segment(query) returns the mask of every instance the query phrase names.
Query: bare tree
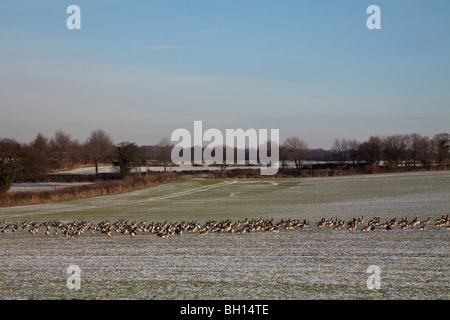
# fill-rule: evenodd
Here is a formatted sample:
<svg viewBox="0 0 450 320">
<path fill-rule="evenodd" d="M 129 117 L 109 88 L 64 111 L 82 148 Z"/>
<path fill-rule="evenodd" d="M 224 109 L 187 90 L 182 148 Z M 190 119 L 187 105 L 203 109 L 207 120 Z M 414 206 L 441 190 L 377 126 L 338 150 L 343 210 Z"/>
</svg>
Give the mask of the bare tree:
<svg viewBox="0 0 450 320">
<path fill-rule="evenodd" d="M 288 159 L 292 161 L 294 161 L 296 168 L 299 169 L 301 165 L 301 163 L 306 157 L 309 150 L 308 144 L 303 140 L 298 137 L 294 136 L 286 139 L 284 143 L 283 142 L 283 147 Z"/>
<path fill-rule="evenodd" d="M 408 165 L 411 163 L 415 167 L 418 160 L 418 155 L 421 141 L 423 137 L 417 133 L 413 133 L 406 136 L 407 143 L 406 158 Z"/>
<path fill-rule="evenodd" d="M 70 145 L 69 148 L 70 149 L 69 154 L 70 159 L 72 167 L 73 165 L 80 164 L 83 160 L 83 147 L 78 140 L 72 140 Z"/>
<path fill-rule="evenodd" d="M 279 169 L 280 165 L 286 165 L 282 162 L 280 163 L 280 146 L 277 140 L 268 140 L 262 142 L 258 145 L 257 152 L 257 156 L 258 160 L 257 163 L 262 166 L 261 171 L 261 175 L 265 175 L 267 174 L 272 175 L 277 173 Z"/>
<path fill-rule="evenodd" d="M 371 136 L 368 140 L 360 144 L 358 152 L 359 156 L 366 164 L 371 165 L 377 165 L 380 163 L 381 155 L 381 138 L 378 136 Z"/>
<path fill-rule="evenodd" d="M 405 135 L 399 134 L 395 134 L 393 135 L 389 135 L 383 138 L 381 143 L 383 156 L 387 160 L 390 165 L 394 167 L 398 167 L 406 152 L 407 148 L 407 140 Z"/>
<path fill-rule="evenodd" d="M 347 153 L 349 158 L 352 162 L 353 165 L 357 162 L 358 158 L 358 151 L 360 144 L 356 139 L 351 139 L 347 140 L 348 151 Z"/>
<path fill-rule="evenodd" d="M 288 168 L 288 155 L 285 147 L 283 143 L 282 145 L 279 146 L 279 152 L 280 164 L 282 169 L 286 169 L 287 166 Z"/>
<path fill-rule="evenodd" d="M 233 148 L 220 144 L 211 146 L 206 146 L 203 150 L 203 161 L 208 165 L 217 165 L 221 168 L 221 174 L 224 178 L 225 174 L 225 170 L 229 165 L 227 162 L 227 154 L 234 154 Z M 191 147 L 191 156 L 194 151 Z"/>
<path fill-rule="evenodd" d="M 165 137 L 160 140 L 157 145 L 160 151 L 160 159 L 162 162 L 164 167 L 164 171 L 166 171 L 166 168 L 168 164 L 171 160 L 171 152 L 174 146 L 169 138 Z"/>
<path fill-rule="evenodd" d="M 417 152 L 417 159 L 421 162 L 422 166 L 427 168 L 429 169 L 433 161 L 435 153 L 436 147 L 436 143 L 435 141 L 430 139 L 428 136 L 424 136 L 419 139 L 416 144 L 417 144 L 416 148 Z"/>
<path fill-rule="evenodd" d="M 148 160 L 157 160 L 160 156 L 160 152 L 159 148 L 153 145 L 148 145 L 146 146 L 141 146 L 142 155 Z"/>
<path fill-rule="evenodd" d="M 59 168 L 61 167 L 65 158 L 69 158 L 68 154 L 69 152 L 72 141 L 71 139 L 71 135 L 62 131 L 63 130 L 60 130 L 55 133 L 54 137 L 50 140 L 50 148 L 52 152 L 55 156 L 56 163 Z"/>
<path fill-rule="evenodd" d="M 342 164 L 340 165 L 344 165 L 347 160 L 348 156 L 348 149 L 349 149 L 347 140 L 343 138 L 344 139 L 335 139 L 335 140 L 331 149 L 336 156 L 336 159 Z"/>
<path fill-rule="evenodd" d="M 42 134 L 43 133 L 38 133 L 34 140 L 27 144 L 22 147 L 23 167 L 23 173 L 26 175 L 36 175 L 43 174 L 47 173 L 50 169 L 50 165 L 49 156 L 50 150 L 49 139 Z"/>
<path fill-rule="evenodd" d="M 108 162 L 112 159 L 115 149 L 113 142 L 109 135 L 103 130 L 95 130 L 91 132 L 91 133 L 85 144 L 86 154 L 89 160 L 93 161 L 95 168 L 95 173 L 98 174 L 98 164 L 103 161 Z"/>
<path fill-rule="evenodd" d="M 38 150 L 43 154 L 47 154 L 49 147 L 49 139 L 39 132 L 34 140 L 33 140 L 28 144 L 32 147 Z"/>
<path fill-rule="evenodd" d="M 449 151 L 450 147 L 450 134 L 448 133 L 439 133 L 441 134 L 436 134 L 433 138 L 437 148 L 436 152 L 437 152 L 436 156 L 437 162 L 440 167 L 444 167 L 446 159 L 448 156 Z"/>
</svg>

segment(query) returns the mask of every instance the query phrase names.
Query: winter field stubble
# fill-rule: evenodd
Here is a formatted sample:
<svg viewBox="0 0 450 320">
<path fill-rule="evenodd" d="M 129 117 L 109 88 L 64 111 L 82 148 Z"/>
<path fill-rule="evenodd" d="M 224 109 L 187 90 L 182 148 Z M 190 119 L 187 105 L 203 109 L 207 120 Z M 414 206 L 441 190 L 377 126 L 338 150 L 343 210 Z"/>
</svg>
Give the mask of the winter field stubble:
<svg viewBox="0 0 450 320">
<path fill-rule="evenodd" d="M 435 225 L 435 220 L 450 213 L 450 171 L 320 178 L 242 180 L 200 180 L 182 181 L 125 194 L 51 204 L 4 208 L 0 208 L 0 221 L 7 223 L 27 221 L 88 221 L 93 224 L 105 220 L 113 222 L 123 219 L 130 221 L 165 222 L 196 221 L 201 224 L 210 220 L 272 219 L 276 222 L 289 219 L 309 220 L 310 227 L 291 230 L 282 229 L 276 234 L 259 231 L 244 234 L 211 232 L 203 236 L 197 232 L 164 238 L 148 233 L 137 233 L 134 238 L 121 234 L 106 235 L 86 233 L 69 239 L 62 235 L 45 235 L 43 230 L 36 234 L 23 231 L 0 233 L 0 299 L 450 299 L 450 231 Z M 398 221 L 406 217 L 411 221 L 416 217 L 420 220 L 431 218 L 428 228 L 422 232 L 418 227 L 402 230 L 397 226 L 388 232 L 381 228 L 368 232 L 359 231 L 372 217 L 379 217 L 381 222 L 394 218 Z M 354 231 L 334 230 L 330 227 L 318 228 L 316 223 L 323 218 L 349 221 L 362 216 L 366 222 Z M 69 265 L 78 265 L 81 271 L 80 290 L 68 289 L 67 283 Z M 365 271 L 371 264 L 380 267 L 380 289 L 368 289 L 366 282 L 370 274 Z"/>
</svg>

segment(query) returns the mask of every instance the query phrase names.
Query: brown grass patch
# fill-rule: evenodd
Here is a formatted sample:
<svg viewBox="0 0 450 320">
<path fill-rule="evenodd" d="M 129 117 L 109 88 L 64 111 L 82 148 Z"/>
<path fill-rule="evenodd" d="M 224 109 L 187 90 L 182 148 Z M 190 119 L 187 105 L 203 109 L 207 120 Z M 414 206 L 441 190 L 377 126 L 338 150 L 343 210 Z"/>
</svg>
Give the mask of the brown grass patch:
<svg viewBox="0 0 450 320">
<path fill-rule="evenodd" d="M 181 175 L 173 172 L 165 172 L 152 174 L 147 177 L 139 175 L 130 175 L 127 179 L 119 180 L 101 181 L 90 184 L 67 187 L 54 190 L 38 191 L 31 191 L 8 193 L 0 193 L 0 207 L 16 206 L 57 202 L 74 200 L 102 196 L 118 194 L 142 189 L 178 180 L 181 178 Z"/>
</svg>

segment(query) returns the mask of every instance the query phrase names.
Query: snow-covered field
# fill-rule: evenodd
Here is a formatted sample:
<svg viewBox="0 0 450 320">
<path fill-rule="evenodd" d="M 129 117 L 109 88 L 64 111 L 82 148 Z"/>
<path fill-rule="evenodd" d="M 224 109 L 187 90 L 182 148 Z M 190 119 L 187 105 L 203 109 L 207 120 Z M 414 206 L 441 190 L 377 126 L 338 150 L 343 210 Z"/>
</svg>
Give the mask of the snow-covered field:
<svg viewBox="0 0 450 320">
<path fill-rule="evenodd" d="M 186 171 L 218 171 L 222 169 L 218 166 L 195 166 L 182 164 L 178 166 L 172 166 L 166 167 L 166 172 L 167 171 L 179 172 Z M 95 167 L 84 167 L 70 170 L 57 172 L 57 174 L 73 174 L 88 175 L 95 174 Z M 119 168 L 112 166 L 98 166 L 99 173 L 115 173 L 119 172 Z M 245 169 L 252 169 L 259 170 L 262 168 L 255 166 L 244 166 L 232 165 L 234 166 L 229 166 L 224 170 Z M 165 171 L 165 168 L 162 166 L 149 166 L 148 169 L 150 171 L 157 172 L 161 172 Z M 140 172 L 145 173 L 148 167 L 136 167 L 131 170 L 132 173 Z"/>
<path fill-rule="evenodd" d="M 43 191 L 47 191 L 74 186 L 76 186 L 90 184 L 90 182 L 61 183 L 53 182 L 47 182 L 43 183 L 13 183 L 11 187 L 11 188 L 7 191 L 11 193 L 18 192 L 26 192 Z"/>
<path fill-rule="evenodd" d="M 212 233 L 202 236 L 197 233 L 186 233 L 164 239 L 149 233 L 138 233 L 135 238 L 118 233 L 109 238 L 104 234 L 86 234 L 69 239 L 62 235 L 29 234 L 26 230 L 0 233 L 0 299 L 228 299 L 450 299 L 450 231 L 436 226 L 434 220 L 450 213 L 450 172 L 412 173 L 321 178 L 287 179 L 182 181 L 125 194 L 59 203 L 7 208 L 0 208 L 1 219 L 8 223 L 15 221 L 86 221 L 97 223 L 103 220 L 117 221 L 121 219 L 132 221 L 178 222 L 196 220 L 200 223 L 211 220 L 271 219 L 306 219 L 311 223 L 307 229 L 281 230 L 277 235 L 260 231 L 248 234 Z M 416 227 L 403 230 L 397 227 L 390 231 L 379 229 L 369 232 L 317 228 L 316 223 L 323 218 L 350 220 L 362 216 L 367 220 L 378 216 L 382 222 L 393 218 L 432 219 L 425 232 Z M 81 290 L 72 290 L 67 287 L 68 265 L 78 265 L 81 271 Z M 367 279 L 372 275 L 366 272 L 371 264 L 380 268 L 380 289 L 368 290 Z"/>
</svg>

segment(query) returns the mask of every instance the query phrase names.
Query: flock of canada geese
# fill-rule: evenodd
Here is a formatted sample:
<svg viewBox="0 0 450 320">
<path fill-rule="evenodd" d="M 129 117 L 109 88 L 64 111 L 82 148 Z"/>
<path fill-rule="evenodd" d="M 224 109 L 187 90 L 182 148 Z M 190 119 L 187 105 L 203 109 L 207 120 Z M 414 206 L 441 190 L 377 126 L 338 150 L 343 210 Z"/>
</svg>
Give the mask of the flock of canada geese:
<svg viewBox="0 0 450 320">
<path fill-rule="evenodd" d="M 210 233 L 230 233 L 243 234 L 261 231 L 268 233 L 278 233 L 281 229 L 288 230 L 310 228 L 310 221 L 293 219 L 281 220 L 277 223 L 272 219 L 246 219 L 232 223 L 229 219 L 221 221 L 208 221 L 200 225 L 197 221 L 168 223 L 167 221 L 160 223 L 142 221 L 138 223 L 134 221 L 120 220 L 116 222 L 102 221 L 96 224 L 85 221 L 76 221 L 64 223 L 55 220 L 40 223 L 28 221 L 6 224 L 0 221 L 0 235 L 9 232 L 17 232 L 21 230 L 26 230 L 31 234 L 43 233 L 47 236 L 65 235 L 69 239 L 86 233 L 97 234 L 104 234 L 108 237 L 121 234 L 133 237 L 140 233 L 154 234 L 162 238 L 166 238 L 185 233 L 197 233 L 204 236 Z M 317 228 L 330 228 L 334 230 L 346 229 L 350 231 L 360 230 L 364 233 L 378 229 L 391 230 L 395 228 L 404 230 L 410 228 L 415 228 L 424 231 L 431 221 L 430 217 L 421 221 L 417 217 L 410 221 L 406 217 L 400 220 L 394 219 L 382 223 L 378 217 L 368 220 L 366 226 L 364 217 L 354 218 L 350 221 L 323 218 L 315 224 Z M 434 225 L 439 228 L 443 227 L 450 231 L 450 219 L 448 215 L 434 220 Z"/>
</svg>

